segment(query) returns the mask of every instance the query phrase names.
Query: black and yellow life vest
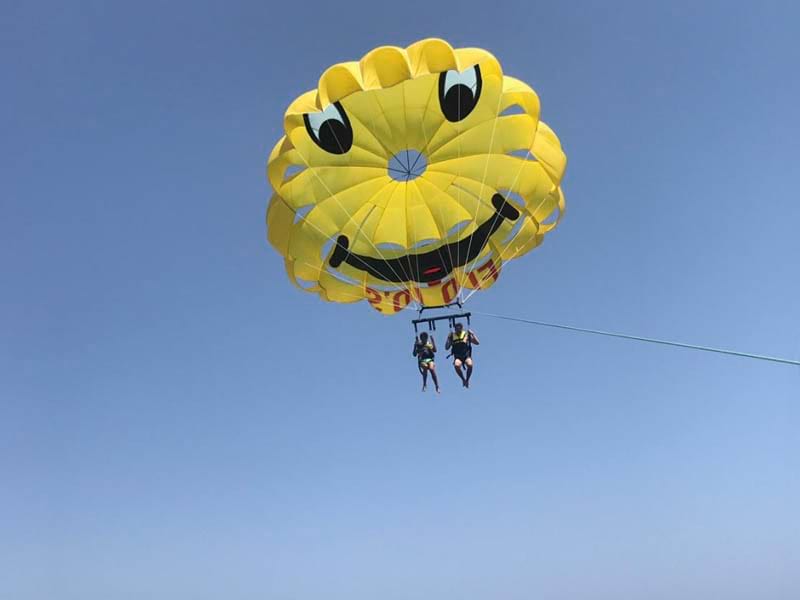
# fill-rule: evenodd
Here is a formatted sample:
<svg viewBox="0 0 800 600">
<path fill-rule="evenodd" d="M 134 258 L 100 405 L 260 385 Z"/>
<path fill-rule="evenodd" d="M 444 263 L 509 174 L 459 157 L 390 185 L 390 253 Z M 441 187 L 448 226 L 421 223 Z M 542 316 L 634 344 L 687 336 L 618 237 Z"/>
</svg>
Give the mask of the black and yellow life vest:
<svg viewBox="0 0 800 600">
<path fill-rule="evenodd" d="M 425 359 L 432 359 L 434 356 L 433 346 L 432 342 L 429 341 L 424 344 L 417 342 L 417 355 L 420 360 Z"/>
<path fill-rule="evenodd" d="M 469 332 L 463 329 L 460 333 L 453 331 L 451 334 L 451 344 L 454 351 L 460 351 L 466 349 L 469 343 Z"/>
</svg>

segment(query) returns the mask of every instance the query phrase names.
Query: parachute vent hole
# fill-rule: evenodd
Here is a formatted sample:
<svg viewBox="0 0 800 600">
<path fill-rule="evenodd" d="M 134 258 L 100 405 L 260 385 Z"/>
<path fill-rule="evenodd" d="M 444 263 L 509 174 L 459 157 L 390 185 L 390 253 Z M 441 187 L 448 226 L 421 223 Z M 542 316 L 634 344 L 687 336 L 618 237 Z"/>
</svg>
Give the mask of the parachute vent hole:
<svg viewBox="0 0 800 600">
<path fill-rule="evenodd" d="M 361 286 L 362 282 L 347 276 L 339 271 L 329 267 L 325 270 L 336 279 L 345 283 L 355 286 Z"/>
<path fill-rule="evenodd" d="M 521 105 L 517 104 L 513 104 L 501 112 L 499 116 L 507 116 L 519 114 L 526 114 L 525 110 Z"/>
<path fill-rule="evenodd" d="M 525 219 L 521 218 L 515 222 L 513 227 L 509 233 L 502 241 L 503 245 L 510 243 L 517 235 L 524 225 Z"/>
<path fill-rule="evenodd" d="M 304 221 L 309 213 L 312 209 L 314 205 L 310 204 L 299 208 L 295 211 L 295 214 L 293 223 L 296 224 L 300 221 Z"/>
<path fill-rule="evenodd" d="M 420 241 L 412 246 L 412 250 L 416 250 L 421 249 L 435 244 L 440 240 L 434 239 L 426 239 Z"/>
<path fill-rule="evenodd" d="M 498 191 L 505 199 L 513 204 L 519 211 L 524 207 L 526 203 L 524 198 L 520 194 L 516 192 L 511 190 L 502 189 Z"/>
<path fill-rule="evenodd" d="M 529 149 L 517 149 L 507 153 L 508 155 L 523 159 L 523 160 L 536 161 L 536 158 Z"/>
<path fill-rule="evenodd" d="M 321 250 L 321 254 L 320 256 L 321 260 L 325 261 L 330 253 L 332 248 L 335 243 L 335 239 L 328 239 L 323 245 Z"/>
<path fill-rule="evenodd" d="M 306 290 L 314 288 L 316 284 L 317 283 L 303 279 L 302 279 L 298 277 L 296 280 L 298 284 L 301 288 L 306 289 Z"/>
<path fill-rule="evenodd" d="M 467 275 L 473 271 L 484 265 L 494 255 L 491 251 L 490 253 L 484 256 L 479 256 L 478 258 L 464 266 L 464 273 Z M 478 275 L 476 272 L 476 276 Z"/>
<path fill-rule="evenodd" d="M 416 150 L 411 149 L 407 149 L 399 152 L 390 159 L 387 166 L 388 175 L 395 181 L 404 182 L 411 181 L 421 176 L 426 171 L 428 164 L 428 160 L 423 154 Z"/>
<path fill-rule="evenodd" d="M 399 252 L 405 252 L 406 248 L 401 244 L 393 243 L 385 242 L 387 243 L 379 243 L 374 246 L 380 252 L 386 252 L 389 254 Z"/>
<path fill-rule="evenodd" d="M 300 173 L 306 169 L 306 167 L 302 165 L 289 165 L 285 171 L 283 176 L 283 180 L 286 181 L 290 179 Z"/>
<path fill-rule="evenodd" d="M 447 231 L 447 237 L 449 238 L 455 236 L 459 234 L 465 229 L 472 224 L 473 220 L 465 220 L 458 223 L 452 227 Z"/>
</svg>

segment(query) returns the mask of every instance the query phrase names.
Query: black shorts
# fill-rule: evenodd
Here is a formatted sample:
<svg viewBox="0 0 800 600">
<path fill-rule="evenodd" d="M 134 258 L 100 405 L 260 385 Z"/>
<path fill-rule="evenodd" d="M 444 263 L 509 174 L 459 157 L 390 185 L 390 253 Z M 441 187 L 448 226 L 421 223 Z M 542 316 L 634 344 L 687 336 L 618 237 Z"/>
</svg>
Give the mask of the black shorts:
<svg viewBox="0 0 800 600">
<path fill-rule="evenodd" d="M 454 361 L 457 360 L 461 360 L 463 363 L 467 358 L 471 357 L 471 350 L 467 350 L 464 352 L 460 352 L 456 353 L 456 352 L 453 353 L 453 357 Z"/>
</svg>

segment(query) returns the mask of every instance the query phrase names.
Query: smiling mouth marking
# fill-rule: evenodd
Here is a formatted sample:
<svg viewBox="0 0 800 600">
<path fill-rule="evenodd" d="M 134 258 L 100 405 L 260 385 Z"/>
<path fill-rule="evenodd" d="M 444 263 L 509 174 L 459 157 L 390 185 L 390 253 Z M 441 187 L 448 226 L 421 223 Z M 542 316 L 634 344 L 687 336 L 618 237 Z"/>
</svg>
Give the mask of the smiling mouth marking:
<svg viewBox="0 0 800 600">
<path fill-rule="evenodd" d="M 488 242 L 491 235 L 497 231 L 505 219 L 516 221 L 520 215 L 519 211 L 499 194 L 494 194 L 491 200 L 496 212 L 469 236 L 461 240 L 447 244 L 423 254 L 411 254 L 391 259 L 380 259 L 356 254 L 349 251 L 349 239 L 343 235 L 338 236 L 335 247 L 328 264 L 336 270 L 343 262 L 384 281 L 397 283 L 409 281 L 420 283 L 430 283 L 440 281 L 455 268 L 461 267 L 477 258 Z"/>
</svg>

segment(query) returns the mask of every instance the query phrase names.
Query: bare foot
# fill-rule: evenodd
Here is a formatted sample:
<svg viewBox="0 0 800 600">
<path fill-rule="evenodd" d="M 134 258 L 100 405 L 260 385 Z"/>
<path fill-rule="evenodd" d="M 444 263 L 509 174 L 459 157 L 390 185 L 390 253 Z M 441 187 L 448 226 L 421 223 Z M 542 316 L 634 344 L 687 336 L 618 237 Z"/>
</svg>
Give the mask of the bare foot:
<svg viewBox="0 0 800 600">
<path fill-rule="evenodd" d="M 469 388 L 469 380 L 467 379 L 464 384 L 466 388 Z"/>
<path fill-rule="evenodd" d="M 425 392 L 426 390 L 426 384 L 423 384 L 422 388 L 422 392 Z"/>
<path fill-rule="evenodd" d="M 436 387 L 436 390 L 435 390 L 437 394 L 438 394 L 442 393 L 440 392 L 440 388 L 438 387 Z"/>
</svg>

